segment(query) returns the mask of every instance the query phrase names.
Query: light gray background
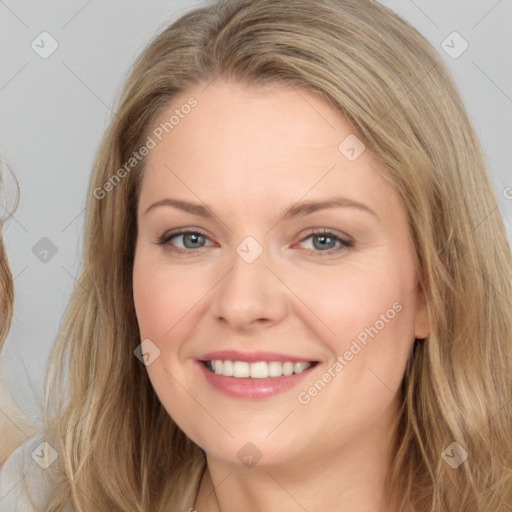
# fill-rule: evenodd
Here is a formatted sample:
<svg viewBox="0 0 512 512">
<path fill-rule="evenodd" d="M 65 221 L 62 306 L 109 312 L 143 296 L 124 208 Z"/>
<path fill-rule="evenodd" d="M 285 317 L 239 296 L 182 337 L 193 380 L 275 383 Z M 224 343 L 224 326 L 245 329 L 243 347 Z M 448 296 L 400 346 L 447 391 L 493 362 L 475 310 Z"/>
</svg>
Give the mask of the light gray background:
<svg viewBox="0 0 512 512">
<path fill-rule="evenodd" d="M 10 389 L 28 416 L 36 423 L 41 422 L 39 405 L 42 401 L 45 369 L 68 298 L 74 285 L 80 262 L 81 236 L 86 189 L 98 145 L 112 114 L 113 105 L 130 65 L 146 44 L 158 31 L 188 10 L 201 3 L 188 0 L 149 0 L 144 2 L 111 0 L 26 1 L 0 0 L 0 152 L 12 166 L 20 184 L 21 196 L 20 206 L 6 228 L 6 240 L 16 288 L 15 319 L 0 362 Z M 460 90 L 483 146 L 507 231 L 512 241 L 512 188 L 511 152 L 512 116 L 512 0 L 413 0 L 382 0 L 411 23 L 430 40 L 449 66 Z M 446 53 L 440 44 L 455 30 L 469 43 L 468 49 L 455 60 Z M 45 30 L 58 42 L 58 49 L 47 59 L 42 59 L 30 45 Z M 49 238 L 57 248 L 56 254 L 43 263 L 31 250 L 43 236 Z M 460 41 L 449 43 L 460 49 Z"/>
</svg>

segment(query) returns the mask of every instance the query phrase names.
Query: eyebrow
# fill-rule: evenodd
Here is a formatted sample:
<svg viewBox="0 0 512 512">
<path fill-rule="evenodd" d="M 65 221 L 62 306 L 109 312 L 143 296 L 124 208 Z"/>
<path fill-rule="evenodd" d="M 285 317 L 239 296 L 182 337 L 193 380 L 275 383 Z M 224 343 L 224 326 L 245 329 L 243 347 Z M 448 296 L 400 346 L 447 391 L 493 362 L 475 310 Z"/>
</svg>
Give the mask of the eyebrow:
<svg viewBox="0 0 512 512">
<path fill-rule="evenodd" d="M 281 218 L 288 220 L 297 217 L 302 217 L 313 213 L 320 210 L 343 207 L 355 208 L 368 213 L 378 218 L 374 210 L 362 203 L 341 197 L 331 197 L 324 200 L 316 201 L 305 201 L 291 205 L 284 212 Z M 211 209 L 206 206 L 200 204 L 169 198 L 165 198 L 154 203 L 148 207 L 144 214 L 157 207 L 164 206 L 170 206 L 194 215 L 206 218 L 213 218 L 215 216 Z"/>
</svg>

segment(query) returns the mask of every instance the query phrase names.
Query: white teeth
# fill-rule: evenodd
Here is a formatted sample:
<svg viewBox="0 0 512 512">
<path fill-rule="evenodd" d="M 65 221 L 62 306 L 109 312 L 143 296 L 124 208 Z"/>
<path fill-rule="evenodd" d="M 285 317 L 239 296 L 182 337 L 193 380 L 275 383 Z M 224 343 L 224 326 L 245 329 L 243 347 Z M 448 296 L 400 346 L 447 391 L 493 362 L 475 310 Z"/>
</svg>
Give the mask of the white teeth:
<svg viewBox="0 0 512 512">
<path fill-rule="evenodd" d="M 217 360 L 213 360 L 208 362 L 207 366 L 216 374 L 229 377 L 242 378 L 249 378 L 258 379 L 272 377 L 289 376 L 293 374 L 300 374 L 312 365 L 308 362 L 296 362 L 298 363 L 276 361 L 266 362 L 263 361 L 251 363 L 243 361 Z"/>
<path fill-rule="evenodd" d="M 223 362 L 223 370 L 222 374 L 225 376 L 229 376 L 229 377 L 233 376 L 234 372 L 233 367 L 233 362 L 228 360 Z"/>
<path fill-rule="evenodd" d="M 251 363 L 250 368 L 250 377 L 253 378 L 267 378 L 268 376 L 268 364 L 265 362 L 254 362 L 256 363 Z"/>
<path fill-rule="evenodd" d="M 283 365 L 283 373 L 285 376 L 289 376 L 293 374 L 294 368 L 294 363 L 290 362 L 285 362 Z"/>
<path fill-rule="evenodd" d="M 310 363 L 300 362 L 294 364 L 294 372 L 295 374 L 299 374 L 310 366 Z"/>
<path fill-rule="evenodd" d="M 277 361 L 272 361 L 268 363 L 268 373 L 270 377 L 279 377 L 281 376 L 283 371 L 282 364 L 281 362 Z"/>
<path fill-rule="evenodd" d="M 248 362 L 239 361 L 235 361 L 234 363 L 233 361 L 233 376 L 237 378 L 246 378 L 250 376 L 250 366 Z"/>
<path fill-rule="evenodd" d="M 212 363 L 214 363 L 213 366 L 214 372 L 217 374 L 223 374 L 223 361 L 219 360 L 217 360 Z"/>
</svg>

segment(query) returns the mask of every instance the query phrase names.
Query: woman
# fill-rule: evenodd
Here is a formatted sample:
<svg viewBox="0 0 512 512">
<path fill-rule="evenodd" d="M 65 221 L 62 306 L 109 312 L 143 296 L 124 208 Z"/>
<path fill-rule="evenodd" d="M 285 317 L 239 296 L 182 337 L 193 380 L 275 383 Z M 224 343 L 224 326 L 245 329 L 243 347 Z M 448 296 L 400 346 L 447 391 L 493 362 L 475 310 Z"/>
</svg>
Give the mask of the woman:
<svg viewBox="0 0 512 512">
<path fill-rule="evenodd" d="M 391 11 L 370 0 L 292 0 L 288 2 L 230 0 L 194 10 L 163 31 L 137 59 L 98 155 L 88 197 L 84 266 L 50 365 L 46 440 L 59 457 L 48 469 L 53 479 L 45 509 L 144 511 L 327 510 L 501 511 L 511 504 L 512 258 L 476 137 L 458 93 L 439 57 L 421 35 Z"/>
</svg>

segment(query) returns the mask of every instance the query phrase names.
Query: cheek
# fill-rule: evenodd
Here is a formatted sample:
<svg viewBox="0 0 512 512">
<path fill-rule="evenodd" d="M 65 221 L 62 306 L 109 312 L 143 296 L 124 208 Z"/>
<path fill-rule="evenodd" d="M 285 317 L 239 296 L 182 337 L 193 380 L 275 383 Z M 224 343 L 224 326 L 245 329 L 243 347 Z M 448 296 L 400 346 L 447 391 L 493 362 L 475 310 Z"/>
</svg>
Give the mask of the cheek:
<svg viewBox="0 0 512 512">
<path fill-rule="evenodd" d="M 413 298 L 410 292 L 414 282 L 414 275 L 395 265 L 362 265 L 348 265 L 338 269 L 331 269 L 323 275 L 319 273 L 304 273 L 296 282 L 294 290 L 297 294 L 325 326 L 337 339 L 355 336 L 361 331 L 379 321 L 382 315 L 387 319 L 397 320 L 397 322 L 387 322 L 386 325 L 397 324 L 404 315 L 398 315 L 396 310 L 401 308 L 394 304 L 399 303 L 404 308 Z"/>
<path fill-rule="evenodd" d="M 397 264 L 391 257 L 379 266 L 366 263 L 359 265 L 348 265 L 336 272 L 332 269 L 329 277 L 318 274 L 314 276 L 306 274 L 302 280 L 297 280 L 297 286 L 294 290 L 304 301 L 313 314 L 317 328 L 317 332 L 328 347 L 334 361 L 339 356 L 344 356 L 347 365 L 345 375 L 362 383 L 363 379 L 373 379 L 367 370 L 371 369 L 396 389 L 401 381 L 400 371 L 404 369 L 414 340 L 414 325 L 415 295 L 411 292 L 415 283 L 415 272 L 412 266 L 405 264 Z"/>
<path fill-rule="evenodd" d="M 335 279 L 305 280 L 299 293 L 308 298 L 307 306 L 316 314 L 317 335 L 328 348 L 332 358 L 325 366 L 324 373 L 300 386 L 298 398 L 306 422 L 311 422 L 310 416 L 322 418 L 316 425 L 319 431 L 340 432 L 340 424 L 346 424 L 346 418 L 351 418 L 351 424 L 345 426 L 344 434 L 348 438 L 367 428 L 368 424 L 387 416 L 396 403 L 408 359 L 414 339 L 414 294 L 410 293 L 415 281 L 414 269 L 389 262 L 379 267 L 366 264 L 343 269 Z M 332 437 L 326 436 L 326 443 L 332 442 Z M 325 419 L 325 411 L 332 412 Z"/>
<path fill-rule="evenodd" d="M 198 304 L 207 291 L 207 281 L 195 273 L 187 272 L 183 267 L 176 271 L 161 263 L 155 264 L 150 257 L 145 257 L 144 251 L 140 251 L 136 256 L 134 264 L 133 281 L 133 291 L 135 308 L 141 336 L 150 338 L 161 339 L 169 335 L 171 330 L 184 318 L 194 305 Z"/>
</svg>

